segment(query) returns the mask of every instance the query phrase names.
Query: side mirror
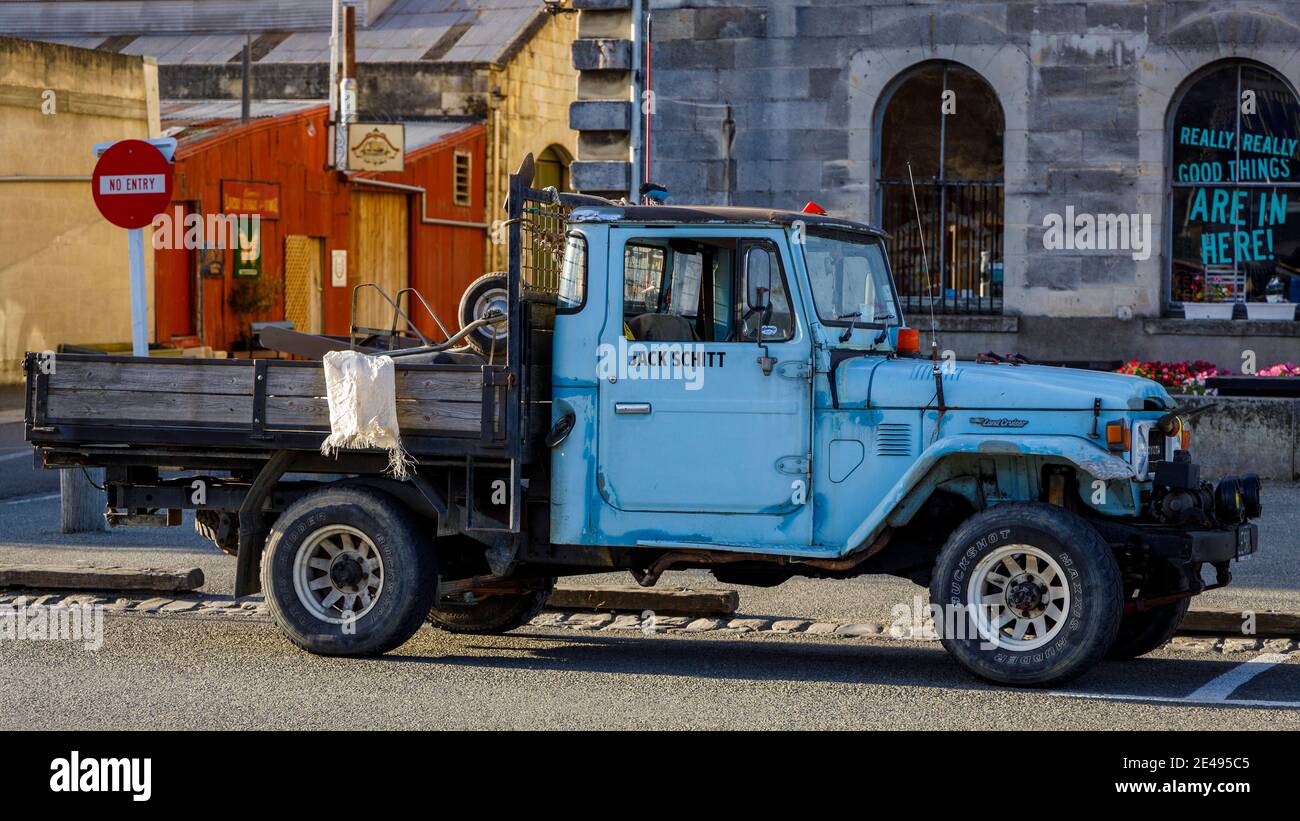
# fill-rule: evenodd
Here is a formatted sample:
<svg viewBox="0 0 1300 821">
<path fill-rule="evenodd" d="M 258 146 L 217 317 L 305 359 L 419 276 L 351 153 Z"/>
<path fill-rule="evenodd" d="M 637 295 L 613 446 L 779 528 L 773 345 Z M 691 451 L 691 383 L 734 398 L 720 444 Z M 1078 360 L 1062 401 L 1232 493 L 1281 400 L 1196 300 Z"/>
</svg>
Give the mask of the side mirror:
<svg viewBox="0 0 1300 821">
<path fill-rule="evenodd" d="M 764 248 L 752 247 L 747 251 L 745 259 L 746 297 L 747 309 L 771 312 L 772 261 L 771 253 Z"/>
</svg>

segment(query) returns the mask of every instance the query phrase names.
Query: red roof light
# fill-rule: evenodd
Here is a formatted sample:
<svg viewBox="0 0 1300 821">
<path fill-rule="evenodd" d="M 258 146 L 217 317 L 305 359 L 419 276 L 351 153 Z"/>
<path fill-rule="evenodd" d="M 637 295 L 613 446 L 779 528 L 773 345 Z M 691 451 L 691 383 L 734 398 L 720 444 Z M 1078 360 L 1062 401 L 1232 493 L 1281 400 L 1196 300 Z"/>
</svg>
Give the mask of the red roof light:
<svg viewBox="0 0 1300 821">
<path fill-rule="evenodd" d="M 812 201 L 810 201 L 803 207 L 802 212 L 818 215 L 826 215 L 829 213 L 816 203 Z"/>
</svg>

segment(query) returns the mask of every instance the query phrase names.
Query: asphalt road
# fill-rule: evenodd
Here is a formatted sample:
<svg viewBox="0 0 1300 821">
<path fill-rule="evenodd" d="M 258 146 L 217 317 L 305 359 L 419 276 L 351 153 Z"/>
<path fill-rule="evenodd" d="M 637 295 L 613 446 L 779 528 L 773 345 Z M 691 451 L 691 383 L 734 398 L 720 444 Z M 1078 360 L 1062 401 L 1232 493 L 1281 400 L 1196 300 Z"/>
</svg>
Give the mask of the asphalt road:
<svg viewBox="0 0 1300 821">
<path fill-rule="evenodd" d="M 453 728 L 802 729 L 887 728 L 942 729 L 1259 729 L 1300 728 L 1300 709 L 1266 709 L 1181 703 L 1175 701 L 1236 666 L 1241 658 L 1164 651 L 1145 660 L 1102 665 L 1071 692 L 1114 695 L 1168 696 L 1169 702 L 1136 702 L 990 687 L 968 678 L 939 648 L 928 644 L 862 642 L 811 637 L 636 635 L 532 629 L 500 637 L 452 637 L 426 627 L 396 653 L 374 660 L 322 659 L 295 650 L 268 624 L 125 616 L 108 618 L 104 647 L 93 653 L 72 642 L 15 642 L 0 667 L 0 729 L 449 729 Z M 1271 668 L 1248 685 L 1255 696 L 1300 702 L 1300 659 Z"/>
</svg>

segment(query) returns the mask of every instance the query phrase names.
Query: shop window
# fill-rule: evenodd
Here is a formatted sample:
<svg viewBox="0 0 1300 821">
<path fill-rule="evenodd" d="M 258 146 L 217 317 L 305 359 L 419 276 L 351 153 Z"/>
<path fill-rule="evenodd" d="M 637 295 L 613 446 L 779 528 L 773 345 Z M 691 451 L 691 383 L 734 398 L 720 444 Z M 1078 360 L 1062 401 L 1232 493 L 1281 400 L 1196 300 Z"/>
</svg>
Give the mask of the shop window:
<svg viewBox="0 0 1300 821">
<path fill-rule="evenodd" d="M 879 140 L 878 209 L 883 229 L 891 235 L 887 245 L 904 309 L 928 311 L 932 294 L 935 311 L 950 313 L 1000 313 L 1002 304 L 1004 169 L 1003 158 L 1004 119 L 1000 102 L 991 87 L 976 73 L 956 63 L 934 62 L 921 65 L 897 80 L 884 98 L 878 125 Z M 917 187 L 914 203 L 908 170 Z"/>
<path fill-rule="evenodd" d="M 1193 79 L 1175 103 L 1170 123 L 1169 212 L 1170 236 L 1169 303 L 1174 309 L 1209 303 L 1300 302 L 1300 118 L 1300 102 L 1287 82 L 1268 68 L 1250 62 L 1232 61 L 1216 64 Z"/>
</svg>

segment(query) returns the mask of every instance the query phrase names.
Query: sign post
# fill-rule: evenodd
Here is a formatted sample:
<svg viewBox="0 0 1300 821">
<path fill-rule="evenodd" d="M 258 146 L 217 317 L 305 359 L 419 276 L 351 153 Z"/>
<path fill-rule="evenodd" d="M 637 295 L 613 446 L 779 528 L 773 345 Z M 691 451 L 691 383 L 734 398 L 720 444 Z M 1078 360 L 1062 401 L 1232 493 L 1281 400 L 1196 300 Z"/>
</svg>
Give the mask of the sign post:
<svg viewBox="0 0 1300 821">
<path fill-rule="evenodd" d="M 92 175 L 92 194 L 99 211 L 110 223 L 128 229 L 128 253 L 130 274 L 133 356 L 148 356 L 146 285 L 144 271 L 144 227 L 151 224 L 155 216 L 166 208 L 171 201 L 173 186 L 171 159 L 176 145 L 175 139 L 155 140 L 126 140 L 94 146 L 98 159 Z"/>
</svg>

